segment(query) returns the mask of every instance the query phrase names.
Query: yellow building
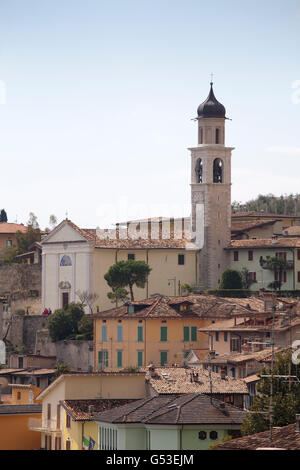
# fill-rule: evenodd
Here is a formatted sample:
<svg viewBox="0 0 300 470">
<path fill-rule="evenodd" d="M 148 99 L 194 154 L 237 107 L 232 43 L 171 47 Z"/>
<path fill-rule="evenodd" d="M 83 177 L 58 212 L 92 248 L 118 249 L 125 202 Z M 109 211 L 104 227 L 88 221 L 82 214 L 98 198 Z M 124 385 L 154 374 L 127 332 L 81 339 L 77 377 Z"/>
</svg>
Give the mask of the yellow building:
<svg viewBox="0 0 300 470">
<path fill-rule="evenodd" d="M 199 328 L 209 325 L 218 315 L 218 308 L 224 304 L 224 300 L 219 300 L 212 296 L 191 295 L 186 297 L 173 297 L 159 296 L 141 301 L 129 302 L 123 306 L 98 313 L 93 315 L 94 321 L 94 370 L 136 367 L 141 367 L 151 364 L 162 366 L 176 364 L 181 365 L 191 349 L 207 349 L 207 336 L 198 332 Z M 208 315 L 204 313 L 214 307 Z"/>
<path fill-rule="evenodd" d="M 119 373 L 83 374 L 73 374 L 61 375 L 40 394 L 37 398 L 42 401 L 42 416 L 40 420 L 31 421 L 31 430 L 41 433 L 41 448 L 48 450 L 80 450 L 86 441 L 91 439 L 95 442 L 94 448 L 98 449 L 97 429 L 90 418 L 91 412 L 88 407 L 93 404 L 95 409 L 106 400 L 112 404 L 114 400 L 123 400 L 143 398 L 146 394 L 145 373 Z M 82 402 L 88 403 L 87 408 L 83 406 Z M 78 407 L 81 402 L 81 407 L 78 416 Z"/>
</svg>

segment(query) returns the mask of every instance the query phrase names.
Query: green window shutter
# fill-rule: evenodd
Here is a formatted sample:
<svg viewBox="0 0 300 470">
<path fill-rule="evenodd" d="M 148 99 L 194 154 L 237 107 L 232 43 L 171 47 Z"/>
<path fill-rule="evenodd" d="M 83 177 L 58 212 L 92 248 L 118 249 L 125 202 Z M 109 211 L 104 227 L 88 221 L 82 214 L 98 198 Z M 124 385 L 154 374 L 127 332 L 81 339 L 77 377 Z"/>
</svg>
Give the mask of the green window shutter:
<svg viewBox="0 0 300 470">
<path fill-rule="evenodd" d="M 138 367 L 142 367 L 143 365 L 143 351 L 138 351 L 137 354 L 137 363 Z"/>
<path fill-rule="evenodd" d="M 168 340 L 167 337 L 167 327 L 165 326 L 163 327 L 161 327 L 161 336 L 160 340 L 162 341 L 166 341 Z"/>
<path fill-rule="evenodd" d="M 167 358 L 168 354 L 167 351 L 161 351 L 160 355 L 161 359 L 161 366 L 165 366 L 166 365 L 168 361 L 168 356 Z"/>
<path fill-rule="evenodd" d="M 107 326 L 102 326 L 102 342 L 108 341 L 107 340 Z"/>
<path fill-rule="evenodd" d="M 189 327 L 188 326 L 184 326 L 183 328 L 184 338 L 184 342 L 188 342 L 190 339 L 189 331 L 190 331 Z"/>
<path fill-rule="evenodd" d="M 138 337 L 138 342 L 143 342 L 143 328 L 142 326 L 138 326 L 138 331 L 137 329 Z"/>
<path fill-rule="evenodd" d="M 122 367 L 122 351 L 117 351 L 117 367 Z"/>
<path fill-rule="evenodd" d="M 117 329 L 117 340 L 118 342 L 122 342 L 123 341 L 122 336 L 122 326 L 118 326 Z"/>
<path fill-rule="evenodd" d="M 196 342 L 197 340 L 197 327 L 193 326 L 191 328 L 191 340 L 192 342 Z"/>
</svg>

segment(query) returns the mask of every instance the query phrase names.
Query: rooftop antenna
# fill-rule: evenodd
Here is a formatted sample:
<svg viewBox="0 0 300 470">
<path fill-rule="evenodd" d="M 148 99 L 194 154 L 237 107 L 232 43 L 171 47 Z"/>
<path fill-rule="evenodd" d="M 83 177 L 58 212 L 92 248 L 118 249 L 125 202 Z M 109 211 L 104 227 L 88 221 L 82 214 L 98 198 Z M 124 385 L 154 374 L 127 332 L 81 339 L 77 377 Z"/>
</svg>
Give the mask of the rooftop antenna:
<svg viewBox="0 0 300 470">
<path fill-rule="evenodd" d="M 214 75 L 215 74 L 211 73 L 211 85 L 213 85 L 213 79 Z"/>
</svg>

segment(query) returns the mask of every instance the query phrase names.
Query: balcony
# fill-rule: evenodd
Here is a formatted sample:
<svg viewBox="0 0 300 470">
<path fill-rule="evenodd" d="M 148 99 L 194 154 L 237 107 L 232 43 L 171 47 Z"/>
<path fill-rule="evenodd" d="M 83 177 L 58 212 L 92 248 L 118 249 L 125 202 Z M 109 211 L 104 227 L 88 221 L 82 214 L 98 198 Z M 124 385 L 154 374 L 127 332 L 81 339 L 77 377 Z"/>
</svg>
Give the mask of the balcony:
<svg viewBox="0 0 300 470">
<path fill-rule="evenodd" d="M 61 430 L 57 425 L 57 420 L 55 419 L 49 419 L 51 420 L 46 419 L 30 418 L 28 420 L 28 428 L 32 431 L 51 433 L 61 434 Z"/>
<path fill-rule="evenodd" d="M 263 269 L 274 270 L 278 270 L 280 269 L 276 266 L 270 261 L 263 260 L 260 264 Z M 282 268 L 283 271 L 293 269 L 294 267 L 294 261 L 292 260 L 288 260 L 286 261 L 285 261 L 284 265 Z"/>
</svg>

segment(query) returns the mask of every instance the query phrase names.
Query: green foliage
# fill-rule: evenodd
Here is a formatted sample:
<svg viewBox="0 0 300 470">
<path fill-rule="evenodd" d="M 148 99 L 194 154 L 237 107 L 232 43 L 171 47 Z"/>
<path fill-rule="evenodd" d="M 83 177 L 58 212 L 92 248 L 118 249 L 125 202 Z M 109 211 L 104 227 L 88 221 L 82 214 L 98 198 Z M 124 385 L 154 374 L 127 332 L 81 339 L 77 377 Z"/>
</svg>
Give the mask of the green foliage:
<svg viewBox="0 0 300 470">
<path fill-rule="evenodd" d="M 283 378 L 273 378 L 273 407 L 274 411 L 273 420 L 273 426 L 284 426 L 295 422 L 295 415 L 300 412 L 300 388 L 298 382 L 290 381 Z M 269 412 L 271 389 L 271 378 L 262 378 L 257 387 L 257 395 L 254 400 L 253 404 L 250 408 L 251 412 Z M 264 431 L 269 429 L 269 414 L 249 413 L 242 425 L 241 430 L 242 434 L 246 435 Z M 274 375 L 290 375 L 300 377 L 300 372 L 297 367 L 292 363 L 291 352 L 289 351 L 277 356 L 274 366 Z M 264 369 L 260 375 L 271 375 L 271 369 Z"/>
<path fill-rule="evenodd" d="M 79 328 L 80 322 L 85 314 L 82 305 L 73 303 L 71 303 L 64 309 L 60 309 L 55 311 L 50 317 L 48 323 L 48 328 L 51 339 L 53 342 L 60 341 L 66 339 L 74 339 L 77 334 L 80 333 Z"/>
<path fill-rule="evenodd" d="M 192 286 L 187 283 L 181 285 L 181 291 L 182 295 L 187 295 L 193 292 L 193 290 Z"/>
<path fill-rule="evenodd" d="M 226 435 L 222 440 L 214 443 L 210 445 L 208 450 L 216 450 L 218 447 L 220 445 L 233 439 L 232 438 L 230 435 Z"/>
<path fill-rule="evenodd" d="M 54 380 L 61 375 L 70 373 L 71 372 L 69 366 L 66 362 L 60 362 L 62 363 L 57 362 L 55 366 L 55 371 L 53 380 Z"/>
<path fill-rule="evenodd" d="M 32 226 L 28 226 L 26 232 L 24 233 L 20 231 L 16 231 L 17 250 L 17 254 L 21 254 L 27 252 L 29 248 L 29 246 L 36 242 L 36 241 L 40 241 L 40 232 L 39 228 L 33 228 Z"/>
<path fill-rule="evenodd" d="M 87 340 L 92 340 L 93 338 L 93 320 L 87 316 L 85 315 L 79 320 L 78 325 L 78 329 L 79 335 L 77 335 L 76 339 Z"/>
<path fill-rule="evenodd" d="M 134 285 L 140 288 L 144 288 L 151 270 L 148 264 L 142 261 L 127 260 L 129 261 L 120 261 L 115 264 L 109 268 L 108 272 L 104 276 L 104 278 L 112 289 L 113 294 L 117 289 L 122 288 L 129 287 L 130 297 L 132 301 L 134 301 L 133 288 Z"/>
<path fill-rule="evenodd" d="M 249 270 L 245 267 L 243 267 L 240 273 L 241 274 L 242 282 L 243 289 L 249 289 L 251 286 L 255 281 L 254 281 L 250 278 L 250 274 Z"/>
<path fill-rule="evenodd" d="M 126 289 L 119 287 L 120 288 L 112 289 L 112 292 L 108 292 L 107 296 L 111 301 L 112 303 L 116 303 L 116 305 L 119 301 L 121 302 L 125 302 L 130 299 L 129 298 L 128 296 L 129 292 Z"/>
<path fill-rule="evenodd" d="M 219 289 L 217 290 L 209 290 L 205 291 L 205 294 L 219 296 L 217 297 L 237 298 L 246 298 L 250 297 L 255 294 L 258 295 L 258 292 L 244 289 Z"/>
<path fill-rule="evenodd" d="M 229 290 L 236 289 L 241 289 L 243 288 L 242 277 L 239 271 L 234 270 L 230 269 L 227 269 L 223 272 L 222 277 L 218 288 L 221 289 L 231 289 Z"/>
<path fill-rule="evenodd" d="M 3 208 L 0 213 L 0 223 L 7 222 L 8 220 L 6 211 Z"/>
<path fill-rule="evenodd" d="M 272 194 L 263 195 L 259 194 L 255 199 L 250 200 L 245 203 L 242 203 L 235 201 L 232 204 L 232 212 L 244 212 L 253 211 L 278 214 L 293 215 L 300 215 L 300 194 L 282 195 L 278 197 Z"/>
</svg>

